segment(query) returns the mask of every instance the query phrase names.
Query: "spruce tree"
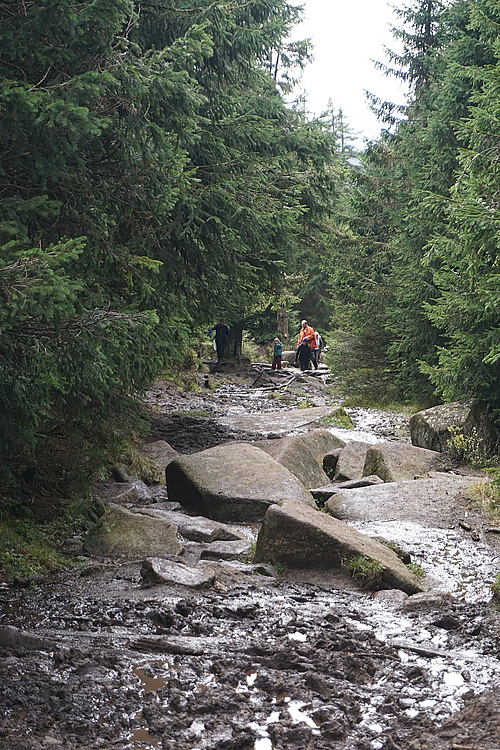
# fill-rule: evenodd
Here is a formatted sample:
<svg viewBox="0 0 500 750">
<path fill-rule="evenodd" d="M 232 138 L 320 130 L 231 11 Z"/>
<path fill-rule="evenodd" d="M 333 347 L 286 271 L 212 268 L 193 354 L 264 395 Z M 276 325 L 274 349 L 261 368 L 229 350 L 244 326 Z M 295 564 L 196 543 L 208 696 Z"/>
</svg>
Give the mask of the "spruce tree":
<svg viewBox="0 0 500 750">
<path fill-rule="evenodd" d="M 434 303 L 427 306 L 427 317 L 445 334 L 437 362 L 426 362 L 424 368 L 444 399 L 481 398 L 497 409 L 499 405 L 500 359 L 499 273 L 500 243 L 498 202 L 500 142 L 500 49 L 499 44 L 500 14 L 497 3 L 482 0 L 471 5 L 471 28 L 477 35 L 475 54 L 464 74 L 474 85 L 470 114 L 461 123 L 459 131 L 464 146 L 460 153 L 460 166 L 448 200 L 432 201 L 445 215 L 446 231 L 432 242 L 427 255 L 427 260 L 441 294 Z"/>
<path fill-rule="evenodd" d="M 226 6 L 205 0 L 137 3 L 131 0 L 84 0 L 80 3 L 28 3 L 18 0 L 0 6 L 0 41 L 3 53 L 0 65 L 1 140 L 4 150 L 0 168 L 2 275 L 0 289 L 5 305 L 0 316 L 0 368 L 5 377 L 0 402 L 5 415 L 0 452 L 5 474 L 16 484 L 28 466 L 39 487 L 55 482 L 64 485 L 70 476 L 89 477 L 127 433 L 126 420 L 137 423 L 133 398 L 144 391 L 161 368 L 180 358 L 194 331 L 224 309 L 251 304 L 257 295 L 278 282 L 297 243 L 307 206 L 311 166 L 327 159 L 328 147 L 283 103 L 286 58 L 301 64 L 308 46 L 284 43 L 300 10 L 283 0 L 238 0 Z"/>
</svg>

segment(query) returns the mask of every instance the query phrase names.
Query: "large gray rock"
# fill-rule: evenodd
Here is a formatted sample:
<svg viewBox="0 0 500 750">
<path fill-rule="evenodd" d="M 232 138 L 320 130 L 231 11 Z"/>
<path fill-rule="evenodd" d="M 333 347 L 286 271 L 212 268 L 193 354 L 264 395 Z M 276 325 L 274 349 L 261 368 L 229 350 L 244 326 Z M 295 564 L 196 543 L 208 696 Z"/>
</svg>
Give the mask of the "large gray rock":
<svg viewBox="0 0 500 750">
<path fill-rule="evenodd" d="M 451 435 L 450 429 L 455 428 L 462 432 L 468 433 L 475 422 L 475 409 L 473 403 L 459 403 L 455 402 L 436 406 L 413 414 L 409 421 L 410 436 L 412 445 L 436 451 L 445 451 Z"/>
<path fill-rule="evenodd" d="M 450 604 L 456 603 L 456 598 L 448 592 L 434 591 L 430 591 L 421 593 L 410 599 L 406 600 L 403 606 L 403 611 L 408 612 L 433 612 L 449 608 Z"/>
<path fill-rule="evenodd" d="M 416 480 L 381 484 L 363 488 L 338 490 L 326 502 L 326 507 L 331 514 L 340 520 L 359 521 L 386 521 L 401 520 L 421 523 L 424 518 L 427 525 L 446 529 L 456 521 L 457 510 L 463 505 L 457 500 L 472 484 L 482 481 L 480 477 L 470 477 L 435 473 L 433 477 Z"/>
<path fill-rule="evenodd" d="M 214 542 L 210 544 L 206 544 L 200 545 L 200 558 L 203 560 L 227 560 L 249 555 L 253 543 L 249 540 L 240 541 Z"/>
<path fill-rule="evenodd" d="M 142 444 L 137 449 L 138 453 L 150 461 L 157 471 L 159 482 L 165 483 L 165 469 L 170 462 L 180 454 L 167 442 L 163 440 L 158 440 L 153 442 Z"/>
<path fill-rule="evenodd" d="M 336 480 L 342 481 L 360 479 L 364 476 L 364 468 L 367 451 L 372 447 L 371 443 L 360 441 L 349 441 L 340 452 L 336 463 L 334 476 Z M 367 472 L 370 474 L 375 472 Z"/>
<path fill-rule="evenodd" d="M 439 453 L 405 443 L 393 442 L 385 442 L 373 445 L 368 449 L 363 469 L 363 476 L 376 474 L 385 482 L 395 482 L 415 479 L 420 476 L 424 476 L 431 470 L 437 466 L 437 461 L 440 455 Z"/>
<path fill-rule="evenodd" d="M 323 470 L 315 456 L 311 451 L 303 437 L 307 436 L 295 436 L 283 438 L 259 441 L 255 443 L 256 446 L 270 455 L 283 466 L 296 476 L 303 485 L 308 488 L 324 484 L 328 482 L 328 477 Z"/>
<path fill-rule="evenodd" d="M 54 640 L 30 631 L 22 630 L 14 626 L 6 625 L 0 627 L 0 647 L 11 649 L 18 651 L 25 650 L 48 651 L 54 652 L 61 646 Z"/>
<path fill-rule="evenodd" d="M 177 525 L 179 534 L 186 539 L 191 541 L 211 543 L 217 541 L 231 541 L 242 540 L 247 538 L 242 532 L 226 524 L 209 519 L 202 516 L 191 516 L 181 512 L 158 509 L 151 507 L 140 509 L 140 513 L 164 520 Z"/>
<path fill-rule="evenodd" d="M 195 567 L 202 569 L 206 566 L 215 571 L 216 578 L 215 587 L 221 592 L 220 584 L 225 587 L 233 587 L 250 586 L 254 589 L 261 586 L 267 586 L 269 583 L 269 578 L 277 578 L 278 575 L 275 569 L 270 565 L 259 563 L 255 564 L 245 563 L 239 560 L 200 560 Z"/>
<path fill-rule="evenodd" d="M 394 552 L 387 547 L 332 517 L 301 504 L 289 501 L 280 506 L 271 506 L 266 514 L 258 536 L 255 559 L 263 562 L 276 561 L 293 568 L 319 569 L 324 570 L 342 568 L 347 560 L 362 555 L 385 567 L 380 577 L 383 587 L 400 589 L 410 594 L 423 591 L 419 581 L 408 569 Z"/>
<path fill-rule="evenodd" d="M 84 548 L 88 553 L 105 557 L 129 557 L 175 554 L 179 554 L 183 547 L 177 537 L 177 526 L 167 521 L 146 516 L 142 514 L 132 512 L 120 506 L 110 503 L 96 525 L 90 529 L 84 544 Z"/>
<path fill-rule="evenodd" d="M 314 499 L 294 475 L 265 452 L 251 444 L 243 443 L 233 443 L 218 446 L 191 455 L 179 457 L 169 464 L 166 473 L 169 498 L 196 513 L 223 522 L 248 522 L 261 521 L 270 505 L 279 504 L 290 499 L 315 507 Z"/>
<path fill-rule="evenodd" d="M 196 589 L 205 588 L 212 586 L 215 580 L 215 571 L 208 567 L 201 568 L 191 567 L 172 561 L 167 560 L 160 558 L 150 558 L 143 561 L 141 569 L 141 576 L 143 580 L 143 585 L 150 586 L 161 584 L 174 584 L 188 587 Z"/>
<path fill-rule="evenodd" d="M 127 481 L 109 482 L 99 482 L 96 488 L 96 490 L 101 498 L 120 505 L 145 504 L 154 503 L 155 499 L 152 490 L 141 480 L 137 478 L 131 477 Z"/>
</svg>

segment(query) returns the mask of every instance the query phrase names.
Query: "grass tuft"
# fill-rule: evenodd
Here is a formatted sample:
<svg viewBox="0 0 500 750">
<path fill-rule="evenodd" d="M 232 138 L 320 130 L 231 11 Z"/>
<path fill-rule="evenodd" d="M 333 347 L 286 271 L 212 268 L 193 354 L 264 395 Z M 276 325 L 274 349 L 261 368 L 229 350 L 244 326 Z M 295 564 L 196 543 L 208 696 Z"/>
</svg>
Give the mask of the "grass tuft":
<svg viewBox="0 0 500 750">
<path fill-rule="evenodd" d="M 406 566 L 419 580 L 425 577 L 425 572 L 423 568 L 417 563 L 410 562 Z"/>
<path fill-rule="evenodd" d="M 491 518 L 496 519 L 500 517 L 500 469 L 496 468 L 489 468 L 484 469 L 494 477 L 488 482 L 480 482 L 473 485 L 467 490 L 467 495 L 470 499 L 479 504 L 482 508 Z"/>
<path fill-rule="evenodd" d="M 318 420 L 318 424 L 326 427 L 331 426 L 339 428 L 348 429 L 353 429 L 354 425 L 350 417 L 342 406 L 335 410 L 335 413 L 321 418 Z"/>
<path fill-rule="evenodd" d="M 491 585 L 491 589 L 493 593 L 494 599 L 500 603 L 500 572 L 499 572 L 496 577 L 496 578 L 495 582 Z"/>
<path fill-rule="evenodd" d="M 385 568 L 382 564 L 375 561 L 364 555 L 358 555 L 342 562 L 342 567 L 349 571 L 352 578 L 362 584 L 365 588 L 374 589 L 378 588 L 381 582 Z"/>
<path fill-rule="evenodd" d="M 270 563 L 276 572 L 278 576 L 283 576 L 287 573 L 288 569 L 287 565 L 279 561 L 274 560 Z"/>
</svg>

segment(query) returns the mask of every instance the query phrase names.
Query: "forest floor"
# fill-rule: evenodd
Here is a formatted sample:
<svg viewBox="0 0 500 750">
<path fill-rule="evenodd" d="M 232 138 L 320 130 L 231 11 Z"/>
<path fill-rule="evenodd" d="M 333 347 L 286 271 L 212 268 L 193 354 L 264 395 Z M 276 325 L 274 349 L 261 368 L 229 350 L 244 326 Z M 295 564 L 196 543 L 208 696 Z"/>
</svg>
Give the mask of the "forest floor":
<svg viewBox="0 0 500 750">
<path fill-rule="evenodd" d="M 303 572 L 285 571 L 278 578 L 227 573 L 217 588 L 203 592 L 164 586 L 145 589 L 141 584 L 141 560 L 115 560 L 80 557 L 69 569 L 33 586 L 9 586 L 0 593 L 0 750 L 32 750 L 60 748 L 67 750 L 159 748 L 165 750 L 500 750 L 500 617 L 487 585 L 438 592 L 431 584 L 426 594 L 408 598 L 399 591 L 366 592 L 346 577 L 315 578 Z M 236 427 L 240 415 L 274 413 L 281 428 L 289 408 L 338 404 L 335 384 L 327 386 L 320 377 L 304 376 L 291 382 L 287 372 L 274 376 L 279 388 L 271 387 L 268 373 L 249 370 L 244 375 L 232 373 L 210 374 L 209 387 L 195 392 L 180 391 L 170 382 L 160 381 L 146 398 L 151 411 L 151 437 L 166 439 L 175 449 L 187 453 L 253 434 Z M 487 544 L 481 530 L 489 521 L 465 498 L 453 517 L 446 516 L 441 530 L 461 561 L 470 567 L 500 565 L 497 551 Z M 347 409 L 355 426 L 338 428 L 346 438 L 408 440 L 407 416 L 373 409 Z M 480 534 L 471 542 L 450 518 L 468 517 Z M 437 532 L 421 519 L 427 541 Z M 435 536 L 438 548 L 444 537 Z"/>
</svg>

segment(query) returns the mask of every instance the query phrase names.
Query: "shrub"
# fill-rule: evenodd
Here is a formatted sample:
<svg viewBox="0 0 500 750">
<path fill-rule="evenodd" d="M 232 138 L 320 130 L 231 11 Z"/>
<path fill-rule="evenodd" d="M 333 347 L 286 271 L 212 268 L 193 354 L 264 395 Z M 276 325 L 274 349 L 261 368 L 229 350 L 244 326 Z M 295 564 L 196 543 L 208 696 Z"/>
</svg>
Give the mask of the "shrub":
<svg viewBox="0 0 500 750">
<path fill-rule="evenodd" d="M 492 458 L 488 453 L 485 448 L 483 439 L 478 434 L 477 430 L 474 426 L 468 436 L 458 430 L 458 428 L 450 428 L 450 437 L 447 443 L 447 450 L 454 459 L 473 468 L 481 468 L 491 462 Z"/>
</svg>

